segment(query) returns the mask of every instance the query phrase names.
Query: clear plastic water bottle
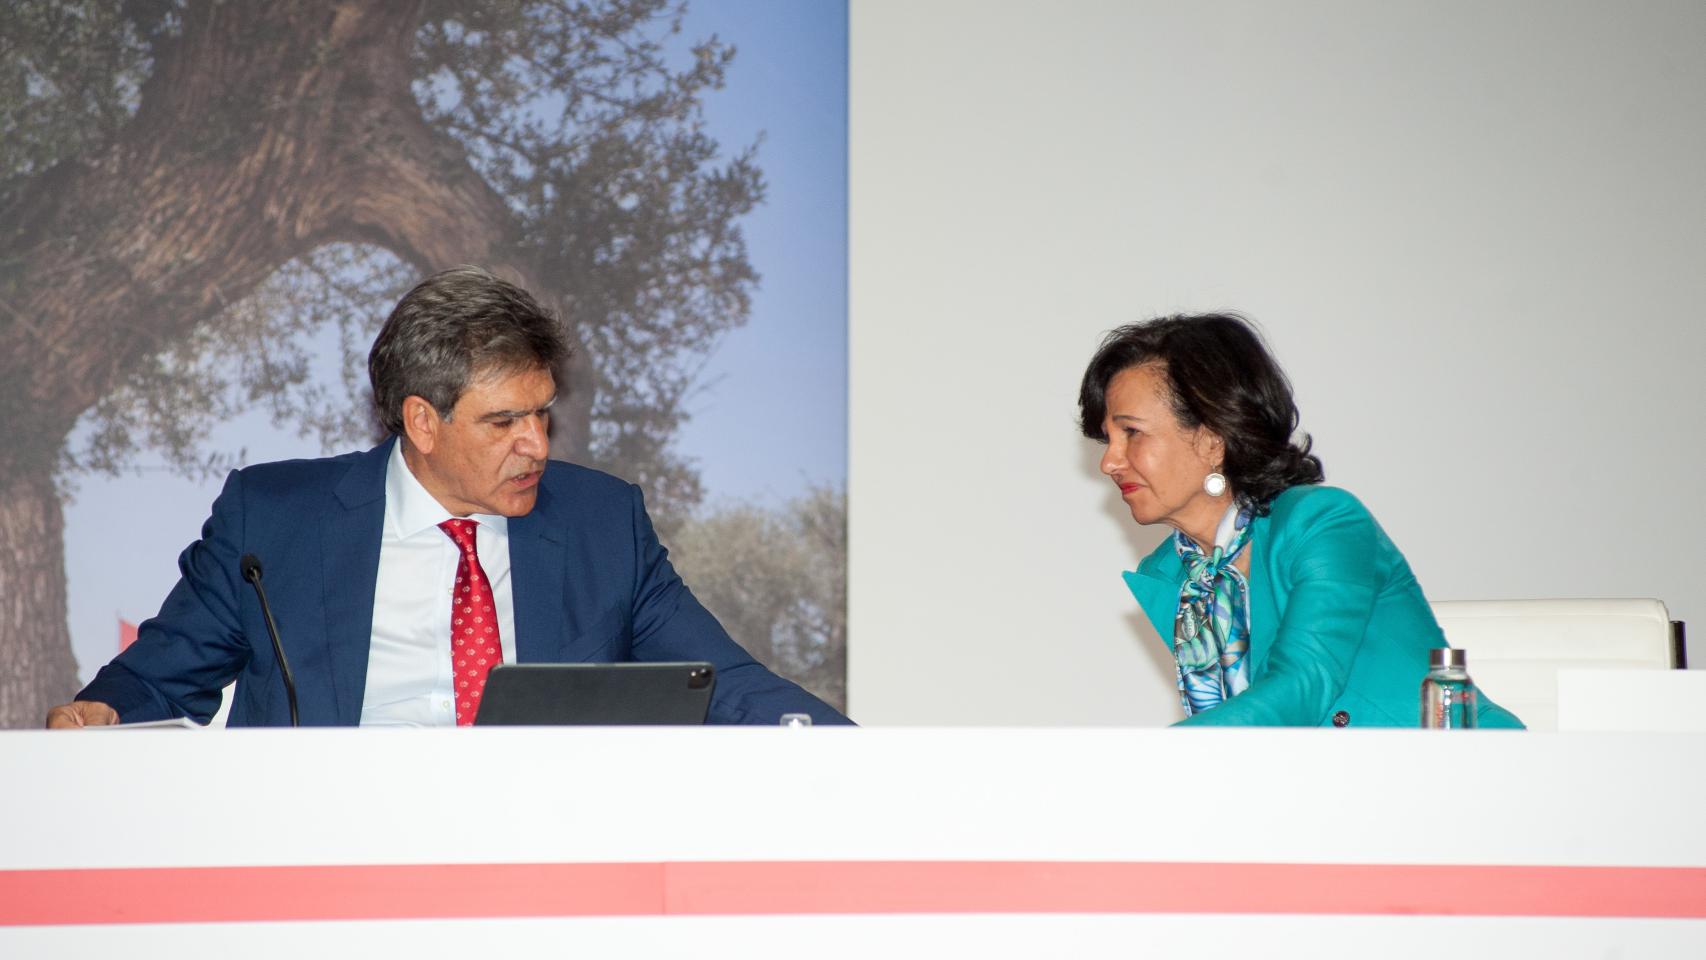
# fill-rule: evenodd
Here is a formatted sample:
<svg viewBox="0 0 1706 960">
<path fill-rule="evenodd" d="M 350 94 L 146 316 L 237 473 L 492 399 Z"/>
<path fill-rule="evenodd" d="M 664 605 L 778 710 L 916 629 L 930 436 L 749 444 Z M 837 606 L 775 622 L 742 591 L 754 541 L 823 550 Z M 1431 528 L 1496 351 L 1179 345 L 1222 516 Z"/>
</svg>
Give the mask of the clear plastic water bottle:
<svg viewBox="0 0 1706 960">
<path fill-rule="evenodd" d="M 1420 726 L 1430 729 L 1474 729 L 1477 724 L 1477 691 L 1467 671 L 1465 651 L 1451 648 L 1436 648 L 1429 651 L 1429 671 L 1420 686 Z"/>
</svg>

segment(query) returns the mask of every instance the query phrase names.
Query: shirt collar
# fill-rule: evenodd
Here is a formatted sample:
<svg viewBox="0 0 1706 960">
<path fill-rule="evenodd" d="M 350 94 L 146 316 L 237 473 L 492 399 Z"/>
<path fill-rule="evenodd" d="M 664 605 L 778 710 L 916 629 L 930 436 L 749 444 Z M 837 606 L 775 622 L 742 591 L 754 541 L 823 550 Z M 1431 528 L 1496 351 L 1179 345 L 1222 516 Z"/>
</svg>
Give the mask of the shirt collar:
<svg viewBox="0 0 1706 960">
<path fill-rule="evenodd" d="M 403 439 L 399 437 L 393 448 L 387 465 L 385 511 L 386 530 L 399 539 L 407 539 L 453 518 L 452 514 L 430 494 L 412 473 L 403 455 Z M 500 537 L 507 535 L 507 517 L 475 513 L 469 517 Z"/>
</svg>

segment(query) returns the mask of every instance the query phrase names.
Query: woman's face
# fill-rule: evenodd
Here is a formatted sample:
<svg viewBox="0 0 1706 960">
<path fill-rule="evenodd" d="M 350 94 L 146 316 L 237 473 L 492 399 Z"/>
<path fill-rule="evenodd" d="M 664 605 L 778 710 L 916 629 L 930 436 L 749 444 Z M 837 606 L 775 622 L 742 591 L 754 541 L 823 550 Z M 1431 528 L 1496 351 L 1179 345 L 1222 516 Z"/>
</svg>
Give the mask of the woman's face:
<svg viewBox="0 0 1706 960">
<path fill-rule="evenodd" d="M 1211 497 L 1203 490 L 1203 478 L 1220 467 L 1222 440 L 1204 428 L 1184 429 L 1174 414 L 1163 367 L 1155 363 L 1126 368 L 1111 379 L 1106 390 L 1106 418 L 1102 426 L 1109 441 L 1099 468 L 1117 484 L 1133 518 L 1140 524 L 1167 523 L 1201 542 L 1205 525 L 1209 542 L 1229 500 Z"/>
</svg>

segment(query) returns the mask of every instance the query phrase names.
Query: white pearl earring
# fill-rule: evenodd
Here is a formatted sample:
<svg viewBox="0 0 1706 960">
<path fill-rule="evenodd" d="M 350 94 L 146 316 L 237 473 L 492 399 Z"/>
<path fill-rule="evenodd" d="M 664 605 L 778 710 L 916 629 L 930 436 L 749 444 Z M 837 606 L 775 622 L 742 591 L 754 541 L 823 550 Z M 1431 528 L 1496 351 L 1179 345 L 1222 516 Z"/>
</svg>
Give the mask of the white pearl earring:
<svg viewBox="0 0 1706 960">
<path fill-rule="evenodd" d="M 1210 497 L 1220 497 L 1227 491 L 1227 481 L 1225 476 L 1218 472 L 1212 472 L 1205 477 L 1203 483 L 1203 489 Z"/>
</svg>

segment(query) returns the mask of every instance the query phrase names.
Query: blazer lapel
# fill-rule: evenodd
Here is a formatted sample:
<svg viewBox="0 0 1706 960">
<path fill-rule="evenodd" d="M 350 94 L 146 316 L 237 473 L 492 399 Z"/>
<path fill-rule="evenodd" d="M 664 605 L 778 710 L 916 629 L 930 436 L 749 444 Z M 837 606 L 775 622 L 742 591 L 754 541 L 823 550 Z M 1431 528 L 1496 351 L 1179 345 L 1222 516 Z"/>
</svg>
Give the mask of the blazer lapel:
<svg viewBox="0 0 1706 960">
<path fill-rule="evenodd" d="M 336 725 L 359 724 L 371 641 L 374 598 L 383 532 L 386 470 L 395 441 L 394 437 L 358 458 L 334 490 L 336 498 L 321 521 L 322 561 L 327 661 L 331 666 Z"/>
<path fill-rule="evenodd" d="M 564 607 L 565 546 L 561 537 L 562 523 L 554 522 L 557 502 L 542 482 L 534 509 L 509 521 L 508 530 L 516 657 L 520 663 L 562 661 L 568 644 L 567 626 L 561 613 Z"/>
<path fill-rule="evenodd" d="M 1173 645 L 1174 623 L 1183 575 L 1183 568 L 1176 554 L 1170 548 L 1165 551 L 1158 551 L 1145 558 L 1136 571 L 1123 573 L 1126 584 L 1150 620 L 1152 625 L 1171 650 Z"/>
<path fill-rule="evenodd" d="M 1250 677 L 1254 679 L 1262 676 L 1279 624 L 1279 605 L 1278 584 L 1273 576 L 1275 551 L 1272 542 L 1273 527 L 1269 516 L 1253 518 L 1249 544 L 1250 572 L 1248 577 L 1249 589 L 1250 645 Z"/>
</svg>

